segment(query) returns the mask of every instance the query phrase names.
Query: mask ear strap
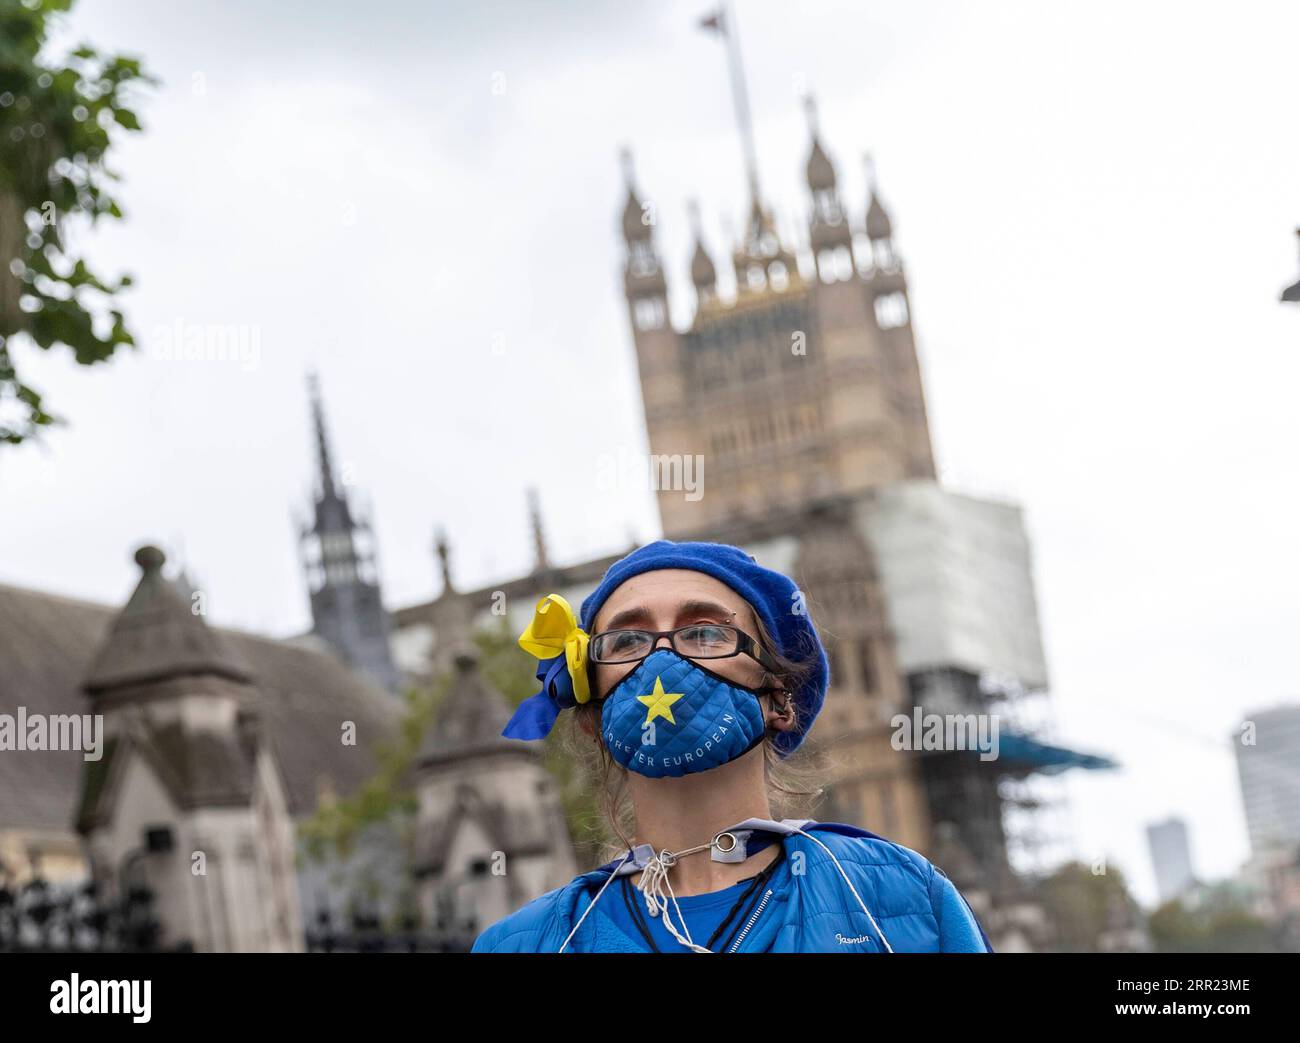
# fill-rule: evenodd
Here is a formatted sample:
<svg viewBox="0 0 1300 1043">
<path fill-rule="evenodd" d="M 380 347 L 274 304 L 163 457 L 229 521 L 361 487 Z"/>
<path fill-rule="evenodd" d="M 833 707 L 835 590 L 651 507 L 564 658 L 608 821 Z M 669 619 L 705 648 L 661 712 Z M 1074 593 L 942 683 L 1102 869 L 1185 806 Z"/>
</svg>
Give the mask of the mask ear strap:
<svg viewBox="0 0 1300 1043">
<path fill-rule="evenodd" d="M 782 693 L 786 695 L 786 703 L 788 704 L 793 695 L 782 681 L 774 684 L 766 684 L 750 690 L 761 695 L 769 695 L 775 693 Z M 767 675 L 771 678 L 772 674 L 770 670 Z"/>
</svg>

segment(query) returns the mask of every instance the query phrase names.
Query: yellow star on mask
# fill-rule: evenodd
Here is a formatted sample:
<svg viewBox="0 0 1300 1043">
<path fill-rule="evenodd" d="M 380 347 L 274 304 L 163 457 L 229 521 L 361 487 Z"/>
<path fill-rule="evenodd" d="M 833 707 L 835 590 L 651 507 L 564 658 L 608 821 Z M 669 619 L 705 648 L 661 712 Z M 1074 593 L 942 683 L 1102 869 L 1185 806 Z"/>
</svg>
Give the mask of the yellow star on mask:
<svg viewBox="0 0 1300 1043">
<path fill-rule="evenodd" d="M 661 678 L 657 676 L 652 694 L 637 697 L 638 700 L 648 707 L 648 711 L 645 725 L 659 717 L 666 718 L 669 723 L 676 724 L 670 709 L 673 703 L 683 697 L 684 693 L 672 694 L 665 693 L 662 683 Z"/>
</svg>

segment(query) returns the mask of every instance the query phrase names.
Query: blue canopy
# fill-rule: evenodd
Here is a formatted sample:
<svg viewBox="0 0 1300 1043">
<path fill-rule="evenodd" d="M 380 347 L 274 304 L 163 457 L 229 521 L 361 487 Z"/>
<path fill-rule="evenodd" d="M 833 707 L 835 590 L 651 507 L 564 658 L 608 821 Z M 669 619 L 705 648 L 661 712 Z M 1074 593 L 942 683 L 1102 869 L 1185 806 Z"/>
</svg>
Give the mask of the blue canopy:
<svg viewBox="0 0 1300 1043">
<path fill-rule="evenodd" d="M 1005 764 L 1019 766 L 1048 774 L 1055 774 L 1075 767 L 1091 770 L 1115 769 L 1119 766 L 1117 762 L 1109 758 L 1042 742 L 1020 733 L 1004 732 L 999 737 L 999 760 Z"/>
</svg>

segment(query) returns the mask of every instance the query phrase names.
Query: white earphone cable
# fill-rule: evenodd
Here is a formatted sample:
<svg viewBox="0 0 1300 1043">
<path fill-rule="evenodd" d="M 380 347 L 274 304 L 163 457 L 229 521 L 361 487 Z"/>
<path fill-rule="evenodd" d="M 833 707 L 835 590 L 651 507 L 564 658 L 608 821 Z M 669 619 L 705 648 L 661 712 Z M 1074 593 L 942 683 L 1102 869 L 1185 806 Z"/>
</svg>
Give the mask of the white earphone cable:
<svg viewBox="0 0 1300 1043">
<path fill-rule="evenodd" d="M 644 893 L 648 913 L 652 916 L 660 916 L 665 927 L 673 938 L 683 945 L 698 953 L 711 953 L 712 950 L 694 943 L 668 877 L 668 869 L 677 861 L 674 856 L 665 851 L 653 857 L 647 864 L 636 887 Z M 666 886 L 681 925 L 681 931 L 673 924 L 668 908 L 668 901 L 662 891 Z M 669 860 L 663 859 L 666 854 Z"/>
<path fill-rule="evenodd" d="M 632 850 L 628 852 L 611 873 L 566 938 L 557 953 L 562 953 L 578 930 L 587 916 L 615 877 L 618 871 L 632 856 Z"/>
<path fill-rule="evenodd" d="M 847 874 L 833 853 L 822 841 L 801 829 L 792 827 L 799 834 L 813 841 L 827 853 L 845 881 L 854 897 L 865 914 L 888 952 L 893 953 L 892 949 L 876 921 L 857 892 Z"/>
</svg>

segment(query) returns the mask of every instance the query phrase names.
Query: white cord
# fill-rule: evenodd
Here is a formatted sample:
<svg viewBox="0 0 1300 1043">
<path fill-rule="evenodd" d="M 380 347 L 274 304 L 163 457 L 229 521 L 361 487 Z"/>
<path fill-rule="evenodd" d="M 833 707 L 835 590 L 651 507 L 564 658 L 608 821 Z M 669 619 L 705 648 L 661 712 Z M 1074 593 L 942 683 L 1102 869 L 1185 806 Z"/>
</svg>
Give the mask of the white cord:
<svg viewBox="0 0 1300 1043">
<path fill-rule="evenodd" d="M 892 949 L 876 921 L 854 887 L 850 879 L 833 853 L 822 841 L 801 829 L 795 827 L 791 827 L 796 832 L 817 843 L 829 856 L 844 879 L 850 890 L 883 943 L 885 948 L 888 952 L 893 953 Z"/>
<path fill-rule="evenodd" d="M 594 898 L 567 936 L 557 953 L 562 953 L 589 913 L 610 883 L 615 877 L 618 871 L 627 860 L 632 857 L 632 850 L 629 851 L 611 873 Z"/>
<path fill-rule="evenodd" d="M 675 863 L 679 856 L 709 849 L 718 843 L 716 835 L 713 841 L 675 854 L 664 851 L 658 856 L 653 856 L 647 863 L 637 887 L 644 888 L 649 877 L 652 882 L 658 878 L 667 884 L 667 868 Z M 633 849 L 629 851 L 611 873 L 568 935 L 557 953 L 562 953 L 585 919 L 624 864 L 633 856 Z M 666 899 L 662 909 L 654 903 L 647 890 L 647 905 L 651 915 L 663 915 L 663 922 L 672 935 L 682 944 L 702 953 L 712 951 L 695 945 L 688 934 L 684 940 L 667 917 Z M 668 888 L 685 931 L 685 921 L 670 884 Z M 662 900 L 662 889 L 656 891 Z"/>
<path fill-rule="evenodd" d="M 644 894 L 649 914 L 653 916 L 661 916 L 663 924 L 673 938 L 696 953 L 712 953 L 712 950 L 694 943 L 668 878 L 668 869 L 676 863 L 676 857 L 665 850 L 649 860 L 637 885 Z M 668 902 L 663 893 L 663 886 L 666 886 L 681 924 L 681 933 L 674 924 L 668 912 Z"/>
<path fill-rule="evenodd" d="M 666 850 L 648 860 L 637 886 L 645 896 L 649 915 L 662 916 L 663 925 L 678 942 L 696 952 L 711 953 L 710 949 L 695 944 L 691 938 L 679 905 L 668 878 L 668 871 L 678 858 Z M 819 839 L 798 827 L 788 826 L 792 831 L 813 841 L 829 856 L 888 952 L 894 951 L 834 853 Z M 629 851 L 611 873 L 566 938 L 558 952 L 563 952 L 585 919 L 624 864 L 632 857 L 633 851 Z M 685 936 L 677 930 L 668 914 L 668 901 L 662 892 L 665 885 L 681 923 Z M 677 854 L 686 854 L 705 849 L 712 845 L 702 845 Z"/>
</svg>

